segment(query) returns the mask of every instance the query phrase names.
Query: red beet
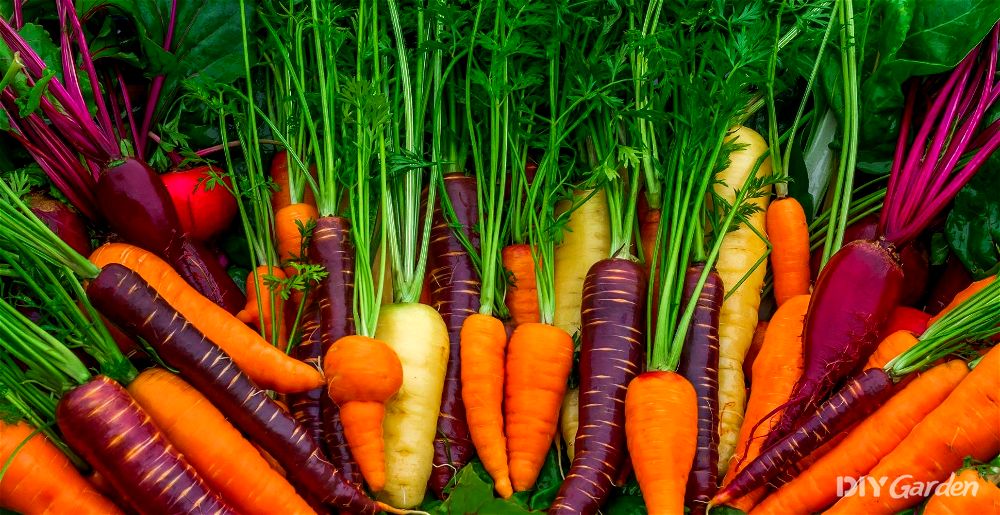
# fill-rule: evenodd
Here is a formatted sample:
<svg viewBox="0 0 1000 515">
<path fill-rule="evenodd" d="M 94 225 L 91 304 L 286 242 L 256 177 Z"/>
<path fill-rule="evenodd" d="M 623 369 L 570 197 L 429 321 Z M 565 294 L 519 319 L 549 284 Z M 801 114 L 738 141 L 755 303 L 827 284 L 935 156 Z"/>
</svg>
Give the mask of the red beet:
<svg viewBox="0 0 1000 515">
<path fill-rule="evenodd" d="M 206 241 L 218 235 L 229 227 L 238 212 L 238 208 L 236 200 L 225 186 L 219 185 L 209 189 L 206 181 L 211 177 L 212 168 L 208 166 L 202 166 L 186 170 L 171 172 L 160 176 L 169 193 L 183 229 L 188 235 L 200 241 Z"/>
<path fill-rule="evenodd" d="M 48 227 L 74 250 L 82 255 L 87 256 L 92 250 L 91 239 L 85 223 L 79 213 L 66 204 L 43 194 L 37 193 L 28 196 L 28 204 L 34 214 L 40 218 Z"/>
</svg>

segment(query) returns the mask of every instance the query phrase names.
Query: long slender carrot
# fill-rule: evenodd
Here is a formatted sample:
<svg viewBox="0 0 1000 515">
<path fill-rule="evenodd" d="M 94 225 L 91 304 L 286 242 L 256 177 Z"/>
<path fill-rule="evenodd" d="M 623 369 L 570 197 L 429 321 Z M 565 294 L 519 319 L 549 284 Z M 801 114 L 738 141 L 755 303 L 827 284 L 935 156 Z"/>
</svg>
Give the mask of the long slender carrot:
<svg viewBox="0 0 1000 515">
<path fill-rule="evenodd" d="M 525 323 L 517 326 L 509 341 L 507 354 L 504 409 L 509 460 L 510 478 L 515 491 L 524 491 L 533 487 L 540 472 L 548 451 L 556 434 L 560 409 L 566 390 L 568 378 L 572 368 L 573 344 L 572 338 L 563 330 L 551 325 L 539 323 Z"/>
<path fill-rule="evenodd" d="M 147 369 L 126 387 L 130 394 L 213 489 L 220 493 L 227 502 L 241 513 L 265 515 L 276 513 L 301 514 L 315 513 L 286 479 L 273 470 L 268 463 L 253 446 L 205 397 L 176 375 L 161 369 Z"/>
<path fill-rule="evenodd" d="M 494 317 L 477 313 L 468 317 L 463 325 L 461 334 L 462 384 L 462 396 L 473 442 L 485 468 L 494 479 L 496 491 L 505 499 L 513 493 L 509 472 L 507 453 L 507 440 L 504 435 L 502 411 L 505 353 L 507 345 L 507 334 L 502 322 Z"/>
<path fill-rule="evenodd" d="M 775 299 L 779 306 L 794 296 L 808 293 L 810 285 L 810 245 L 807 220 L 802 207 L 794 197 L 784 197 L 772 202 L 768 207 L 766 215 L 766 227 L 768 238 L 772 246 L 770 259 L 773 271 Z"/>
<path fill-rule="evenodd" d="M 839 477 L 857 479 L 863 476 L 904 439 L 910 431 L 945 399 L 968 374 L 968 368 L 962 360 L 954 360 L 933 368 L 920 376 L 887 401 L 884 405 L 854 428 L 842 442 L 802 473 L 763 501 L 752 513 L 758 514 L 813 513 L 821 510 L 836 500 Z"/>
<path fill-rule="evenodd" d="M 323 385 L 322 375 L 315 369 L 306 364 L 288 356 L 282 351 L 271 345 L 256 332 L 191 288 L 168 264 L 151 253 L 131 245 L 120 243 L 110 243 L 99 248 L 90 257 L 91 261 L 101 268 L 111 264 L 120 264 L 136 273 L 155 290 L 157 294 L 211 341 L 223 349 L 258 386 L 285 393 L 306 391 Z"/>
<path fill-rule="evenodd" d="M 272 181 L 275 187 L 271 195 L 271 202 L 273 211 L 277 212 L 291 203 L 289 187 L 289 175 L 287 151 L 283 150 L 276 153 L 272 160 L 269 173 Z M 305 187 L 303 193 L 302 202 L 315 207 L 316 203 L 313 192 L 310 187 Z M 312 169 L 309 173 L 313 173 Z"/>
<path fill-rule="evenodd" d="M 800 295 L 789 298 L 777 309 L 768 326 L 761 349 L 753 366 L 753 376 L 760 378 L 751 389 L 743 424 L 741 428 L 735 454 L 730 461 L 730 465 L 722 485 L 728 485 L 742 468 L 759 455 L 764 436 L 778 416 L 775 410 L 788 400 L 795 383 L 801 375 L 803 362 L 802 329 L 809 302 L 809 295 Z M 749 511 L 767 491 L 762 487 L 728 504 L 741 510 Z"/>
<path fill-rule="evenodd" d="M 278 281 L 286 278 L 285 272 L 279 268 L 261 265 L 247 275 L 247 306 L 235 315 L 240 321 L 263 330 L 264 337 L 280 349 L 287 348 L 287 324 L 285 316 L 285 303 L 281 296 L 280 286 L 268 280 L 268 276 Z M 258 290 L 261 295 L 258 303 Z M 264 325 L 260 327 L 262 319 Z"/>
<path fill-rule="evenodd" d="M 995 280 L 997 276 L 993 275 L 974 282 L 956 294 L 950 302 L 927 322 L 928 327 L 973 295 L 984 288 L 989 284 Z"/>
<path fill-rule="evenodd" d="M 303 237 L 303 230 L 319 218 L 318 210 L 312 205 L 305 203 L 297 203 L 286 206 L 275 212 L 274 216 L 275 244 L 279 262 L 284 263 L 293 260 L 300 260 L 304 258 Z M 286 267 L 286 273 L 295 272 L 290 267 Z"/>
<path fill-rule="evenodd" d="M 510 279 L 506 291 L 505 303 L 515 324 L 538 323 L 540 319 L 535 270 L 536 266 L 531 248 L 528 244 L 513 244 L 505 247 L 502 252 L 503 267 L 510 273 Z"/>
<path fill-rule="evenodd" d="M 954 470 L 958 469 L 967 455 L 981 461 L 992 458 L 1000 452 L 1000 426 L 996 422 L 1000 416 L 1000 347 L 994 347 L 940 405 L 923 419 L 894 450 L 881 459 L 868 475 L 874 478 L 888 478 L 895 491 L 909 488 L 918 482 L 943 481 Z M 827 514 L 880 513 L 892 514 L 915 504 L 922 498 L 889 495 L 888 489 L 879 496 L 869 488 L 862 496 L 860 489 L 856 494 L 842 498 Z"/>
<path fill-rule="evenodd" d="M 979 514 L 983 515 L 1000 513 L 1000 488 L 995 484 L 986 480 L 973 468 L 969 468 L 958 474 L 953 474 L 946 483 L 935 489 L 935 493 L 927 503 L 923 511 L 923 515 L 960 515 Z"/>
<path fill-rule="evenodd" d="M 398 392 L 402 384 L 402 365 L 396 353 L 382 341 L 362 335 L 349 335 L 340 339 L 331 346 L 324 357 L 324 371 L 328 379 L 328 394 L 339 408 L 345 434 L 354 456 L 369 487 L 376 492 L 384 488 L 386 480 L 386 466 L 382 424 L 385 413 L 385 403 Z"/>
<path fill-rule="evenodd" d="M 629 384 L 625 400 L 625 428 L 629 453 L 633 457 L 633 465 L 649 513 L 660 515 L 683 515 L 685 492 L 698 434 L 697 419 L 697 398 L 694 387 L 682 375 L 667 371 L 652 371 L 640 375 Z"/>
<path fill-rule="evenodd" d="M 6 466 L 0 485 L 0 506 L 27 515 L 70 513 L 85 515 L 113 515 L 122 513 L 115 504 L 96 490 L 92 484 L 82 477 L 66 456 L 43 435 L 25 422 L 9 423 L 0 421 L 0 462 Z"/>
</svg>

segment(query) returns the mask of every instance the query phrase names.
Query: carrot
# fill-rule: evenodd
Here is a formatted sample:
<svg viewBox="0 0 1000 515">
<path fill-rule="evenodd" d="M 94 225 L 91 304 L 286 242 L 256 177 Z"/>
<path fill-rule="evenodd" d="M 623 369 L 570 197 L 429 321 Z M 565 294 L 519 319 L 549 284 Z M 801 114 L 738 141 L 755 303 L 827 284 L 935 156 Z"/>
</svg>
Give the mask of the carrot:
<svg viewBox="0 0 1000 515">
<path fill-rule="evenodd" d="M 501 321 L 493 316 L 476 313 L 466 318 L 461 335 L 461 359 L 462 395 L 472 440 L 483 465 L 494 479 L 496 491 L 505 499 L 513 494 L 507 457 L 507 440 L 504 435 L 503 417 L 502 413 L 505 353 L 507 345 L 506 331 Z"/>
<path fill-rule="evenodd" d="M 515 244 L 504 247 L 502 257 L 504 268 L 510 273 L 510 281 L 507 285 L 505 303 L 515 324 L 536 323 L 540 322 L 536 279 L 535 274 L 536 266 L 531 247 L 527 244 Z"/>
<path fill-rule="evenodd" d="M 753 376 L 760 378 L 751 390 L 746 412 L 736 448 L 723 482 L 723 486 L 728 485 L 742 468 L 759 455 L 763 437 L 777 418 L 777 409 L 788 400 L 792 390 L 802 371 L 802 328 L 809 301 L 809 295 L 800 295 L 789 298 L 777 309 L 768 326 L 761 349 L 753 366 Z M 749 511 L 766 492 L 762 487 L 728 504 L 743 511 Z"/>
<path fill-rule="evenodd" d="M 339 408 L 345 434 L 354 456 L 369 487 L 374 491 L 383 490 L 386 481 L 385 458 L 382 423 L 385 413 L 385 403 L 398 392 L 402 384 L 402 366 L 394 351 L 382 341 L 360 335 L 350 335 L 340 339 L 331 346 L 324 358 L 324 371 L 328 379 L 328 394 Z"/>
<path fill-rule="evenodd" d="M 193 326 L 215 344 L 220 346 L 255 383 L 262 387 L 284 393 L 304 391 L 321 386 L 323 382 L 322 375 L 312 367 L 286 355 L 280 350 L 271 345 L 256 332 L 194 290 L 162 260 L 151 253 L 130 245 L 121 243 L 110 243 L 99 248 L 89 258 L 97 266 L 104 268 L 112 264 L 120 264 L 135 272 Z"/>
<path fill-rule="evenodd" d="M 272 209 L 276 213 L 291 203 L 291 195 L 289 185 L 289 178 L 288 157 L 286 149 L 276 153 L 273 158 L 270 167 L 270 177 L 275 186 L 271 196 Z M 303 193 L 301 202 L 316 207 L 316 201 L 311 188 L 307 186 L 303 189 Z M 314 173 L 311 168 L 310 173 Z"/>
<path fill-rule="evenodd" d="M 794 197 L 784 197 L 772 202 L 767 209 L 766 218 L 767 235 L 772 246 L 770 259 L 773 271 L 774 293 L 776 302 L 779 306 L 792 297 L 809 293 L 810 281 L 810 244 L 807 221 L 802 207 Z"/>
<path fill-rule="evenodd" d="M 1000 488 L 995 484 L 986 480 L 973 468 L 969 468 L 958 474 L 952 474 L 948 481 L 935 489 L 935 493 L 926 504 L 923 511 L 923 515 L 939 515 L 996 514 L 1000 513 Z"/>
<path fill-rule="evenodd" d="M 575 454 L 575 441 L 579 426 L 579 388 L 570 388 L 566 393 L 563 400 L 561 409 L 559 422 L 561 435 L 566 448 L 567 457 L 572 461 Z"/>
<path fill-rule="evenodd" d="M 285 303 L 280 294 L 280 286 L 275 286 L 266 278 L 271 277 L 276 280 L 281 280 L 287 277 L 281 269 L 265 265 L 261 265 L 249 273 L 247 280 L 247 306 L 235 315 L 240 321 L 263 330 L 264 338 L 268 340 L 279 349 L 285 349 L 287 345 L 287 325 L 285 317 Z M 258 303 L 258 290 L 262 295 Z M 264 325 L 260 327 L 262 319 Z"/>
<path fill-rule="evenodd" d="M 910 431 L 945 399 L 968 374 L 968 368 L 962 360 L 954 360 L 933 368 L 922 374 L 891 398 L 880 408 L 854 428 L 836 447 L 791 481 L 763 501 L 753 512 L 762 514 L 813 513 L 820 511 L 837 499 L 838 478 L 847 477 L 855 479 L 863 476 L 904 439 Z"/>
<path fill-rule="evenodd" d="M 0 482 L 0 506 L 27 515 L 70 513 L 85 515 L 111 515 L 123 513 L 111 501 L 98 492 L 92 484 L 83 478 L 67 457 L 43 435 L 25 422 L 9 423 L 0 421 L 0 461 L 6 468 Z"/>
<path fill-rule="evenodd" d="M 653 261 L 661 218 L 661 213 L 660 209 L 649 209 L 644 215 L 641 220 L 640 229 L 640 240 L 647 274 L 651 279 L 656 277 L 653 272 L 655 268 Z"/>
<path fill-rule="evenodd" d="M 308 226 L 311 222 L 315 223 L 319 216 L 317 209 L 312 205 L 305 203 L 296 203 L 284 207 L 274 213 L 275 245 L 279 262 L 284 264 L 289 261 L 300 260 L 304 258 L 303 237 L 303 229 Z M 286 266 L 286 273 L 294 273 L 294 269 Z"/>
<path fill-rule="evenodd" d="M 748 387 L 752 385 L 753 378 L 752 375 L 753 366 L 759 353 L 765 337 L 769 321 L 759 320 L 748 351 L 743 363 L 743 373 Z"/>
<path fill-rule="evenodd" d="M 505 395 L 504 409 L 509 460 L 510 478 L 515 491 L 524 491 L 533 487 L 540 472 L 547 453 L 557 432 L 558 417 L 572 366 L 573 354 L 573 340 L 566 332 L 554 326 L 540 323 L 523 323 L 516 328 L 509 342 L 506 366 Z"/>
<path fill-rule="evenodd" d="M 697 397 L 693 386 L 681 375 L 668 371 L 651 371 L 638 376 L 629 385 L 625 399 L 625 428 L 629 453 L 633 458 L 633 466 L 649 513 L 684 515 L 684 501 L 689 472 L 695 452 L 695 443 L 698 433 Z"/>
<path fill-rule="evenodd" d="M 918 339 L 912 332 L 905 330 L 901 330 L 892 333 L 880 342 L 874 353 L 869 358 L 863 369 L 882 368 L 890 361 L 918 343 Z"/>
<path fill-rule="evenodd" d="M 918 482 L 942 481 L 953 471 L 960 467 L 967 456 L 982 461 L 992 458 L 1000 452 L 1000 426 L 996 423 L 1000 415 L 1000 347 L 993 347 L 944 401 L 915 426 L 906 437 L 867 474 L 875 478 L 888 478 L 889 483 L 895 482 L 893 490 L 908 489 Z M 920 502 L 920 497 L 906 497 L 887 495 L 878 496 L 869 489 L 862 495 L 860 491 L 839 500 L 827 514 L 880 513 L 892 514 Z"/>
<path fill-rule="evenodd" d="M 993 275 L 974 282 L 956 294 L 950 302 L 937 314 L 932 317 L 927 323 L 928 327 L 973 295 L 984 288 L 995 280 L 997 276 Z"/>
<path fill-rule="evenodd" d="M 602 188 L 572 212 L 566 224 L 561 243 L 555 247 L 554 260 L 554 295 L 555 307 L 553 323 L 572 336 L 579 332 L 581 327 L 581 301 L 584 282 L 590 267 L 610 254 L 611 238 L 608 220 L 609 216 L 606 193 Z M 575 192 L 576 201 L 587 197 L 592 191 L 583 190 Z M 565 211 L 570 207 L 568 202 L 560 204 L 559 209 Z"/>
<path fill-rule="evenodd" d="M 205 397 L 176 375 L 161 369 L 149 369 L 142 373 L 128 385 L 127 390 L 139 405 L 202 476 L 208 485 L 220 493 L 227 502 L 241 513 L 266 515 L 272 513 L 310 514 L 315 513 L 286 479 L 273 470 L 268 463 L 254 447 Z"/>
<path fill-rule="evenodd" d="M 289 411 L 298 422 L 315 441 L 324 443 L 326 435 L 322 413 L 322 404 L 324 399 L 331 403 L 323 388 L 317 388 L 304 392 L 286 395 Z M 301 326 L 301 339 L 298 344 L 293 347 L 290 354 L 295 358 L 317 368 L 322 367 L 322 346 L 319 335 L 319 317 L 316 309 L 310 305 L 304 314 Z M 327 453 L 326 457 L 337 466 L 337 461 Z M 339 415 L 335 421 L 340 425 Z M 346 440 L 341 444 L 346 448 Z M 342 426 L 340 432 L 342 437 Z"/>
</svg>

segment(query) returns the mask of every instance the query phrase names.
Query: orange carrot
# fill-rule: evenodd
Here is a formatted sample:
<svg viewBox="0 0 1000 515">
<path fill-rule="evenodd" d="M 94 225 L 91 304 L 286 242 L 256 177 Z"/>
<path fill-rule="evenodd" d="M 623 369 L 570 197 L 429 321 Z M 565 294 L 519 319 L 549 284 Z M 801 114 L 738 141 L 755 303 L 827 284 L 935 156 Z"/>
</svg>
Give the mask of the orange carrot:
<svg viewBox="0 0 1000 515">
<path fill-rule="evenodd" d="M 880 342 L 874 353 L 869 358 L 863 369 L 882 368 L 890 361 L 918 343 L 917 337 L 909 331 L 905 330 L 901 330 L 892 333 Z"/>
<path fill-rule="evenodd" d="M 625 425 L 627 446 L 632 459 L 634 470 L 650 514 L 684 515 L 684 500 L 689 474 L 694 458 L 698 431 L 697 424 L 697 400 L 694 388 L 682 375 L 668 371 L 652 371 L 640 375 L 631 381 L 627 390 L 625 404 Z"/>
<path fill-rule="evenodd" d="M 875 478 L 885 477 L 890 484 L 894 482 L 894 491 L 907 490 L 918 482 L 944 481 L 952 471 L 959 468 L 968 455 L 982 462 L 1000 453 L 1000 395 L 1000 347 L 995 346 L 936 409 L 925 417 L 894 450 L 881 459 L 868 475 Z M 859 493 L 842 498 L 827 514 L 881 513 L 892 514 L 920 502 L 920 497 L 891 496 L 889 490 L 880 496 L 868 488 L 864 496 Z"/>
<path fill-rule="evenodd" d="M 996 279 L 996 274 L 972 283 L 963 290 L 956 294 L 954 298 L 937 314 L 930 319 L 927 323 L 928 327 L 973 295 L 981 290 Z"/>
<path fill-rule="evenodd" d="M 743 372 L 747 384 L 752 386 L 752 373 L 753 365 L 758 355 L 763 344 L 769 322 L 764 320 L 759 320 L 743 363 Z"/>
<path fill-rule="evenodd" d="M 282 351 L 271 345 L 255 331 L 190 287 L 166 262 L 149 252 L 134 246 L 122 243 L 110 243 L 99 248 L 89 257 L 99 268 L 111 264 L 120 264 L 135 272 L 147 283 L 172 307 L 209 340 L 220 347 L 257 385 L 283 393 L 295 393 L 317 388 L 323 385 L 323 377 L 316 369 L 305 363 L 288 356 Z"/>
<path fill-rule="evenodd" d="M 530 245 L 524 244 L 513 244 L 505 247 L 502 251 L 503 266 L 511 274 L 511 280 L 507 287 L 505 299 L 505 303 L 515 324 L 538 323 L 540 319 L 535 271 L 536 267 Z"/>
<path fill-rule="evenodd" d="M 567 380 L 572 369 L 573 339 L 563 330 L 552 325 L 537 323 L 525 323 L 516 328 L 510 340 L 507 354 L 504 408 L 509 459 L 510 478 L 515 492 L 531 489 L 534 485 L 556 433 L 561 404 L 567 387 Z"/>
<path fill-rule="evenodd" d="M 271 196 L 272 211 L 277 212 L 291 203 L 289 191 L 288 162 L 287 151 L 279 151 L 273 158 L 270 169 L 270 176 L 276 187 Z M 316 203 L 312 190 L 307 185 L 304 189 L 302 202 L 315 207 Z M 310 173 L 314 173 L 311 168 Z"/>
<path fill-rule="evenodd" d="M 93 485 L 82 477 L 66 456 L 41 433 L 35 433 L 35 429 L 25 422 L 11 423 L 0 421 L 0 462 L 6 469 L 0 482 L 0 506 L 25 515 L 68 513 L 88 515 L 113 515 L 122 513 L 113 503 L 97 491 Z"/>
<path fill-rule="evenodd" d="M 402 365 L 397 355 L 386 343 L 370 337 L 359 335 L 349 335 L 339 339 L 331 345 L 324 358 L 324 371 L 328 381 L 328 395 L 338 405 L 345 434 L 353 456 L 357 462 L 366 481 L 372 490 L 378 492 L 384 488 L 386 480 L 386 464 L 382 425 L 385 412 L 385 403 L 398 392 L 402 384 Z"/>
<path fill-rule="evenodd" d="M 735 452 L 722 484 L 727 486 L 743 468 L 758 456 L 764 438 L 771 426 L 780 416 L 780 412 L 773 411 L 788 401 L 794 386 L 801 376 L 803 363 L 802 329 L 810 298 L 809 294 L 788 298 L 777 310 L 768 325 L 759 354 L 754 361 L 752 375 L 759 379 L 751 390 L 744 421 L 740 431 Z M 728 504 L 746 512 L 755 505 L 766 491 L 761 488 Z"/>
<path fill-rule="evenodd" d="M 766 217 L 766 231 L 772 247 L 771 254 L 771 262 L 773 271 L 774 293 L 776 301 L 779 306 L 794 296 L 809 293 L 810 287 L 810 245 L 807 221 L 802 207 L 797 200 L 791 197 L 778 198 L 768 206 Z"/>
<path fill-rule="evenodd" d="M 971 468 L 965 470 L 958 474 L 953 474 L 946 483 L 935 489 L 935 493 L 927 503 L 923 511 L 923 515 L 961 515 L 976 514 L 983 515 L 1000 513 L 1000 489 L 995 484 L 983 479 L 975 469 Z"/>
<path fill-rule="evenodd" d="M 129 393 L 212 488 L 220 494 L 228 504 L 241 513 L 265 515 L 273 513 L 314 514 L 314 510 L 296 492 L 294 487 L 283 477 L 274 470 L 250 442 L 200 393 L 176 375 L 161 369 L 147 369 L 127 386 Z"/>
<path fill-rule="evenodd" d="M 267 279 L 268 275 L 279 281 L 286 278 L 285 273 L 279 268 L 267 266 L 258 266 L 255 271 L 249 273 L 246 284 L 247 302 L 246 307 L 235 316 L 243 322 L 259 329 L 262 319 L 264 337 L 280 349 L 285 349 L 287 345 L 287 326 L 285 314 L 285 303 L 281 296 L 280 286 L 275 285 L 274 290 Z M 262 293 L 258 304 L 258 289 Z"/>
<path fill-rule="evenodd" d="M 297 203 L 286 206 L 275 212 L 275 243 L 279 261 L 284 264 L 290 261 L 302 259 L 304 254 L 302 229 L 308 226 L 310 222 L 315 222 L 319 217 L 317 209 L 313 206 L 305 203 Z M 294 269 L 286 266 L 286 273 L 294 273 Z"/>
<path fill-rule="evenodd" d="M 856 479 L 866 474 L 885 456 L 895 448 L 920 421 L 941 404 L 968 374 L 968 368 L 962 360 L 954 360 L 933 368 L 921 375 L 890 399 L 874 413 L 860 423 L 833 449 L 797 477 L 764 500 L 752 513 L 758 514 L 811 513 L 818 512 L 835 501 L 837 497 L 838 478 L 845 477 Z"/>
<path fill-rule="evenodd" d="M 466 318 L 461 330 L 461 376 L 462 398 L 465 405 L 470 434 L 478 454 L 485 468 L 494 479 L 496 491 L 504 498 L 510 497 L 513 492 L 509 473 L 507 455 L 507 441 L 504 435 L 502 412 L 505 352 L 507 337 L 503 322 L 491 316 L 477 313 Z"/>
</svg>

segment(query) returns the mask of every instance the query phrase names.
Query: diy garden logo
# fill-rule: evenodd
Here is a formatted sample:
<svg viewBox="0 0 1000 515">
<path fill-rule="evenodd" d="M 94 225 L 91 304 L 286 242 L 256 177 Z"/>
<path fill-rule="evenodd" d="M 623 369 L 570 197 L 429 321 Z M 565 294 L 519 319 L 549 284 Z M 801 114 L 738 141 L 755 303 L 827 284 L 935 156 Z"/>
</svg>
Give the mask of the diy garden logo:
<svg viewBox="0 0 1000 515">
<path fill-rule="evenodd" d="M 857 478 L 844 476 L 838 477 L 837 492 L 837 497 L 854 496 L 867 496 L 882 497 L 887 496 L 894 499 L 923 498 L 933 495 L 958 496 L 975 496 L 978 492 L 979 484 L 974 481 L 953 481 L 954 472 L 946 481 L 915 482 L 912 475 L 903 475 L 893 478 L 886 476 L 879 477 L 863 476 Z"/>
</svg>

